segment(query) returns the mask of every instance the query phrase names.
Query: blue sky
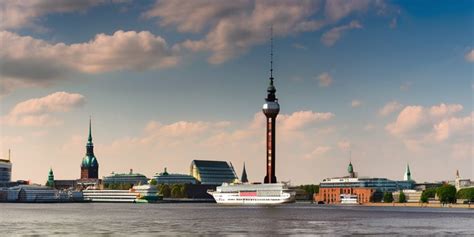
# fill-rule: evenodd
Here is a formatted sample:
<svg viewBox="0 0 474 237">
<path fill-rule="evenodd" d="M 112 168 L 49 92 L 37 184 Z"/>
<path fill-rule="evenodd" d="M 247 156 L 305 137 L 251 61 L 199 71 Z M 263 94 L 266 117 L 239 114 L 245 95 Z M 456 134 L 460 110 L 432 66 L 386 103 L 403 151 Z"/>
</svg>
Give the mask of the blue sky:
<svg viewBox="0 0 474 237">
<path fill-rule="evenodd" d="M 85 149 L 88 116 L 92 114 L 97 157 L 101 166 L 100 176 L 112 172 L 125 172 L 130 168 L 150 176 L 166 167 L 173 172 L 187 173 L 192 159 L 231 160 L 239 174 L 245 160 L 251 181 L 260 181 L 264 175 L 264 152 L 261 108 L 269 75 L 269 25 L 275 28 L 275 82 L 282 109 L 277 140 L 277 177 L 297 183 L 317 183 L 324 177 L 344 175 L 350 149 L 355 168 L 362 176 L 380 176 L 396 179 L 402 178 L 406 163 L 410 163 L 414 178 L 420 181 L 451 180 L 457 168 L 465 178 L 474 175 L 472 132 L 473 74 L 473 29 L 474 5 L 472 1 L 438 2 L 422 1 L 301 1 L 209 1 L 85 1 L 75 4 L 57 0 L 25 2 L 5 1 L 0 4 L 3 15 L 1 61 L 1 154 L 7 154 L 8 147 L 13 149 L 14 179 L 29 179 L 42 183 L 50 166 L 59 178 L 75 178 L 79 176 L 79 165 Z"/>
</svg>

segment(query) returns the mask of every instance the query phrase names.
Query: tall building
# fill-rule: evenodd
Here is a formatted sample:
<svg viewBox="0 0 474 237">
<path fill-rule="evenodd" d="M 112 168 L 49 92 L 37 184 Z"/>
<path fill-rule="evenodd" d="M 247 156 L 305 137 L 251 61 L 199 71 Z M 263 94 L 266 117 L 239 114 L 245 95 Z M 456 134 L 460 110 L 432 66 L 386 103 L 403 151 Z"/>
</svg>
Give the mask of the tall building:
<svg viewBox="0 0 474 237">
<path fill-rule="evenodd" d="M 276 183 L 277 181 L 275 170 L 275 152 L 276 122 L 276 118 L 280 110 L 279 104 L 275 94 L 276 90 L 273 80 L 273 36 L 271 42 L 271 49 L 270 72 L 270 80 L 269 85 L 267 89 L 267 96 L 263 105 L 262 111 L 266 117 L 266 175 L 264 179 L 264 183 Z"/>
<path fill-rule="evenodd" d="M 245 162 L 244 161 L 243 169 L 241 177 L 241 182 L 244 183 L 248 183 L 248 180 L 245 166 Z"/>
<path fill-rule="evenodd" d="M 11 182 L 11 169 L 12 171 L 11 154 L 9 149 L 8 154 L 8 158 L 6 159 L 0 159 L 0 183 L 7 183 Z"/>
<path fill-rule="evenodd" d="M 408 163 L 406 169 L 404 176 L 404 181 L 411 181 L 411 173 Z"/>
<path fill-rule="evenodd" d="M 351 160 L 348 166 L 348 169 L 347 170 L 350 178 L 355 178 L 356 176 L 356 172 L 355 174 L 353 166 L 351 162 Z"/>
<path fill-rule="evenodd" d="M 193 160 L 190 167 L 190 175 L 192 176 L 202 184 L 207 185 L 222 185 L 222 183 L 232 183 L 238 180 L 237 176 L 232 165 L 224 161 L 195 160 Z"/>
<path fill-rule="evenodd" d="M 94 146 L 92 142 L 91 127 L 91 118 L 89 121 L 89 132 L 88 141 L 86 147 L 86 152 L 85 156 L 82 161 L 81 166 L 81 179 L 98 179 L 98 175 L 99 165 L 97 159 L 94 154 L 93 150 Z"/>
</svg>

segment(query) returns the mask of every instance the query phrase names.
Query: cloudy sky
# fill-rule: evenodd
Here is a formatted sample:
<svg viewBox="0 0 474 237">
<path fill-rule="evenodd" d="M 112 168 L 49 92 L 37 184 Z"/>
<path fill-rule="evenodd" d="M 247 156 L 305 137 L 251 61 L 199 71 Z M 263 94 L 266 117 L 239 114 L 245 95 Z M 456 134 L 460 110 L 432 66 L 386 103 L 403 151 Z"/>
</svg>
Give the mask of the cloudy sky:
<svg viewBox="0 0 474 237">
<path fill-rule="evenodd" d="M 100 164 L 100 177 L 114 172 L 127 172 L 131 168 L 150 177 L 165 167 L 173 173 L 188 173 L 192 159 L 231 160 L 239 176 L 245 161 L 250 181 L 262 181 L 265 174 L 264 118 L 261 109 L 269 75 L 269 31 L 273 24 L 275 48 L 275 82 L 281 109 L 277 122 L 277 178 L 295 184 L 318 183 L 324 178 L 345 174 L 351 150 L 354 169 L 362 176 L 402 179 L 406 164 L 410 164 L 413 178 L 421 182 L 453 179 L 457 168 L 464 177 L 474 177 L 473 128 L 474 5 L 472 1 L 415 1 L 290 1 L 210 0 L 206 1 L 50 0 L 0 1 L 0 127 L 0 157 L 12 149 L 13 179 L 27 179 L 40 183 L 45 182 L 49 168 L 53 168 L 57 179 L 78 179 L 87 137 L 88 118 L 92 115 L 95 152 Z"/>
</svg>

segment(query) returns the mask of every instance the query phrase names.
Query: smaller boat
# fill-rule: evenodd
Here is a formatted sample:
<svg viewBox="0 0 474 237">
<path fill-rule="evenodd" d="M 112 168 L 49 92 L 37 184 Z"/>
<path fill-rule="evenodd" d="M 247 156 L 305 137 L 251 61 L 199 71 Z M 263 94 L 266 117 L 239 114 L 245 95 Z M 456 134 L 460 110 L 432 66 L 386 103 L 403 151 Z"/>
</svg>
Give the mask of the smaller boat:
<svg viewBox="0 0 474 237">
<path fill-rule="evenodd" d="M 357 205 L 359 204 L 358 200 L 358 196 L 353 194 L 341 194 L 340 196 L 341 204 L 346 205 Z"/>
</svg>

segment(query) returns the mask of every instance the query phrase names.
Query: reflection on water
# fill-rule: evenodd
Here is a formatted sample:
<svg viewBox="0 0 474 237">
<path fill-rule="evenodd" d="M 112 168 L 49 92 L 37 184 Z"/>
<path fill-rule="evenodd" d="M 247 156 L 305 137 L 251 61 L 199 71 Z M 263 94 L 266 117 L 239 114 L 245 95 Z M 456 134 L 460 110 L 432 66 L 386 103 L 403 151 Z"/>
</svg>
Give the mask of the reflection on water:
<svg viewBox="0 0 474 237">
<path fill-rule="evenodd" d="M 361 207 L 322 206 L 307 204 L 294 204 L 275 207 L 258 207 L 220 206 L 216 204 L 112 204 L 90 203 L 55 204 L 11 204 L 1 203 L 0 208 L 0 226 L 1 234 L 30 235 L 121 235 L 125 236 L 164 235 L 293 235 L 318 234 L 341 235 L 355 234 L 364 235 L 407 235 L 411 234 L 422 235 L 474 235 L 474 210 L 458 209 L 382 207 Z"/>
</svg>

